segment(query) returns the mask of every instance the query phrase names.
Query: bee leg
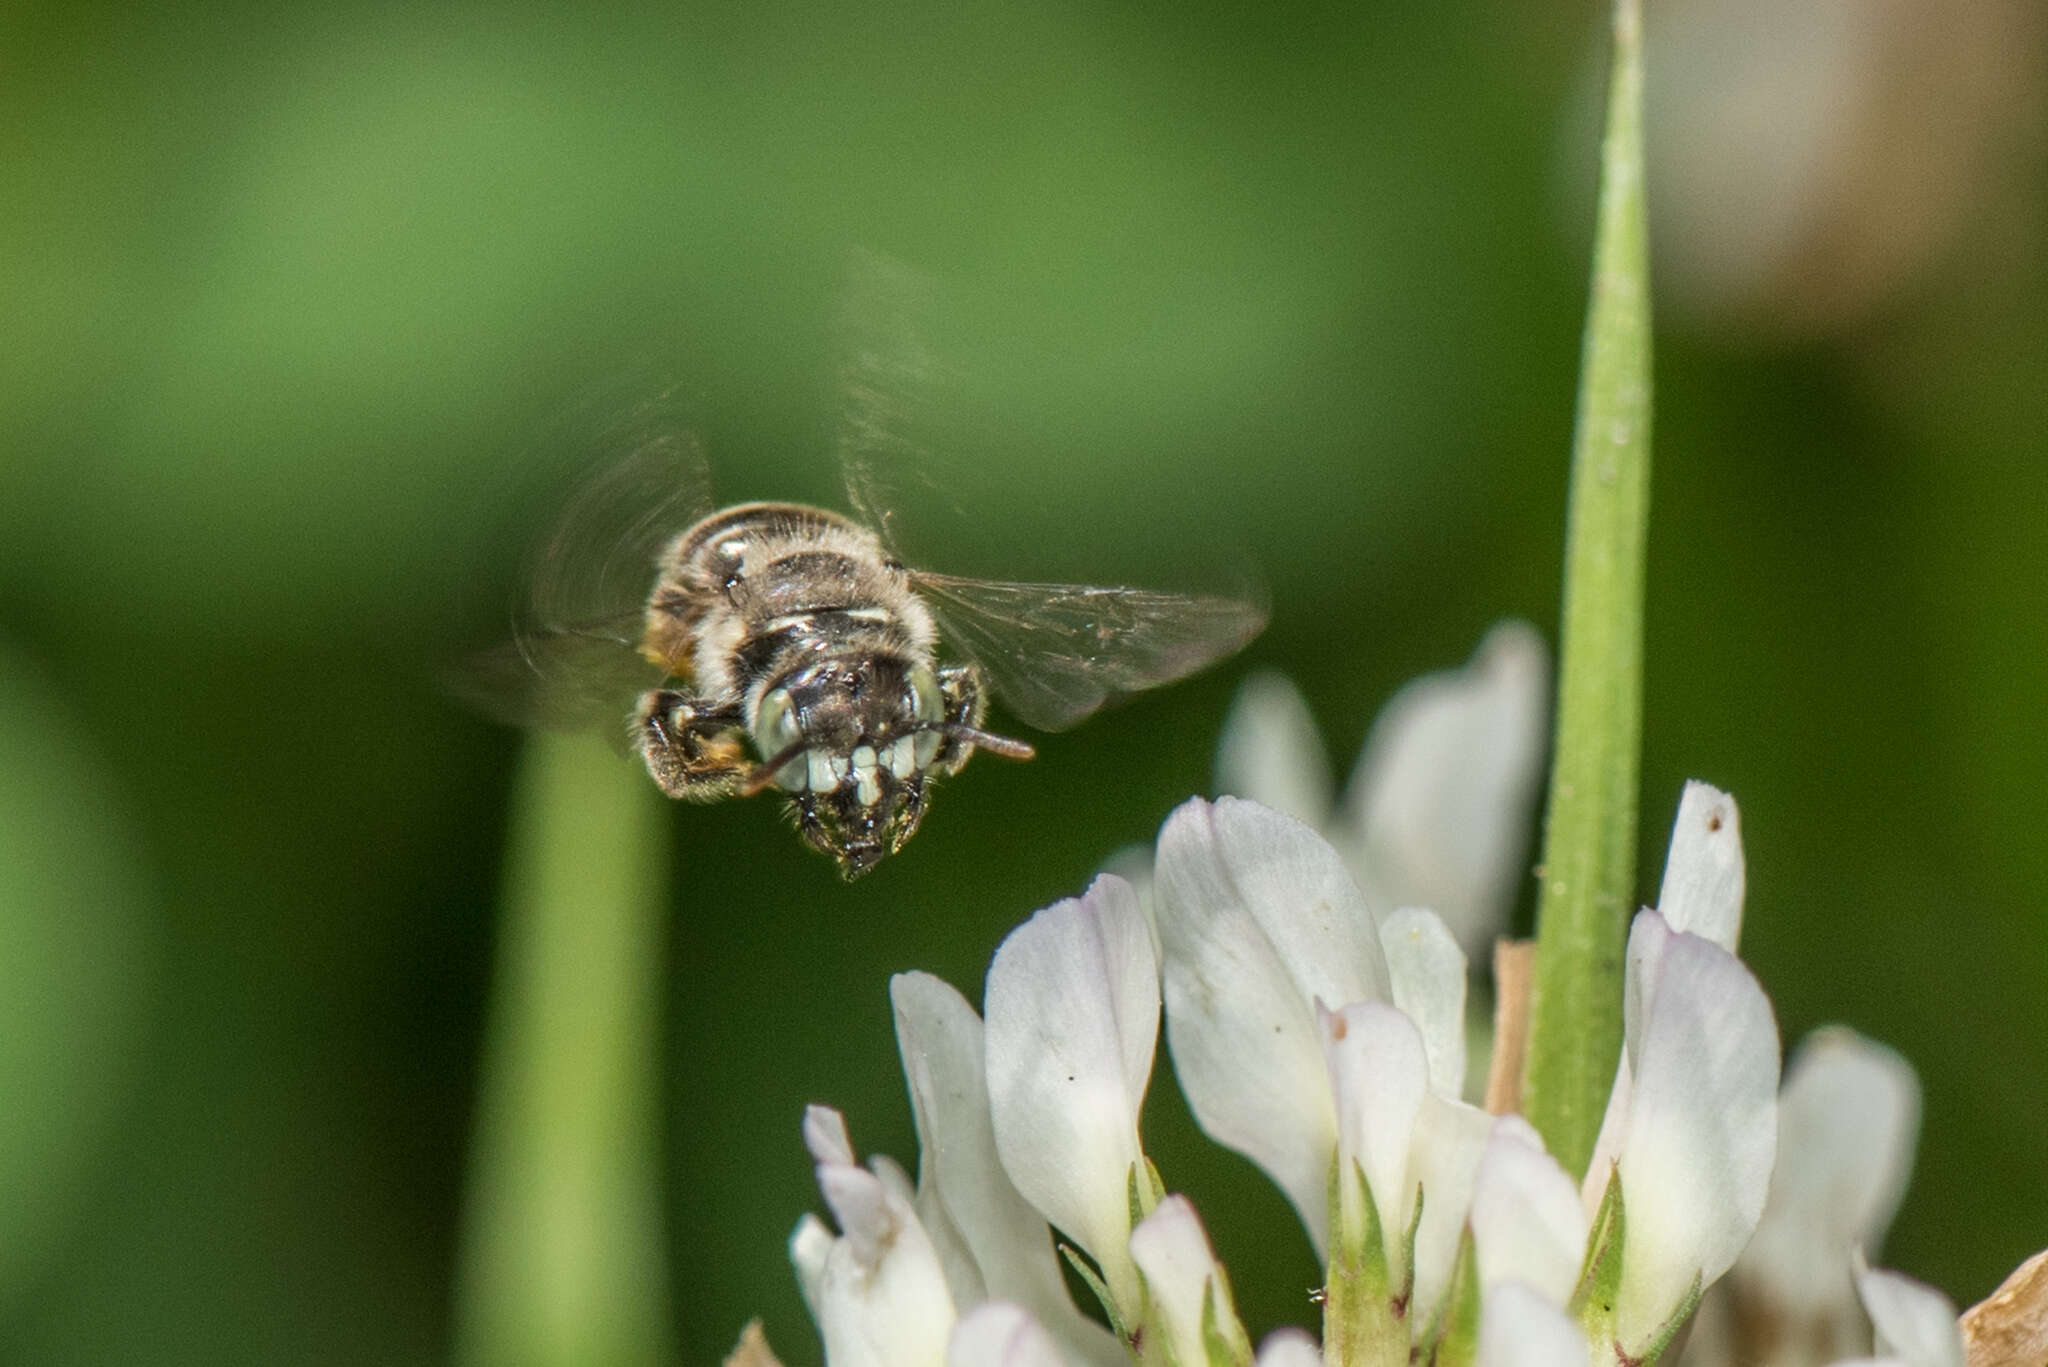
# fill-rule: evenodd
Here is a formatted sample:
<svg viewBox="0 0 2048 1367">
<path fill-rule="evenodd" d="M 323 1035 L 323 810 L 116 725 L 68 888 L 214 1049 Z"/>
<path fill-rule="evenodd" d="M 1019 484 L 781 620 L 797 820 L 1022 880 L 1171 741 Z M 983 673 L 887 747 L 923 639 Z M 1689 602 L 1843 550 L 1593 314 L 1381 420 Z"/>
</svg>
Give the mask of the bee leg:
<svg viewBox="0 0 2048 1367">
<path fill-rule="evenodd" d="M 736 703 L 722 705 L 663 688 L 642 694 L 632 722 L 632 744 L 660 788 L 672 798 L 706 803 L 733 795 L 751 767 L 745 744 L 744 720 Z"/>
<path fill-rule="evenodd" d="M 979 671 L 973 664 L 941 667 L 936 673 L 944 706 L 944 721 L 948 724 L 978 728 L 986 712 L 987 701 Z M 942 774 L 955 774 L 963 767 L 974 748 L 971 744 L 949 736 L 945 738 L 934 756 L 931 767 Z"/>
<path fill-rule="evenodd" d="M 922 780 L 915 780 L 905 787 L 898 817 L 893 829 L 889 853 L 897 853 L 917 830 L 925 812 L 924 788 Z"/>
<path fill-rule="evenodd" d="M 793 797 L 788 814 L 794 819 L 801 837 L 808 846 L 819 852 L 836 858 L 838 853 L 830 836 L 818 814 L 815 796 L 806 791 Z"/>
</svg>

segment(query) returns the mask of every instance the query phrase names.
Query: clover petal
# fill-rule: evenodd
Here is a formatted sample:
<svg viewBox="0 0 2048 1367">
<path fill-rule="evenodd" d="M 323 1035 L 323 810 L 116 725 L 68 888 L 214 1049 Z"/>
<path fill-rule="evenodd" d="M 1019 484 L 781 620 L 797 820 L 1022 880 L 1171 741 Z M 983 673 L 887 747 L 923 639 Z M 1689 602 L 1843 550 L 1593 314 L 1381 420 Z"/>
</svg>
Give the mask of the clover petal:
<svg viewBox="0 0 2048 1367">
<path fill-rule="evenodd" d="M 1136 1275 L 1129 1261 L 1130 1182 L 1146 1170 L 1137 1125 L 1156 1042 L 1160 992 L 1151 936 L 1131 887 L 1105 874 L 1080 898 L 1060 902 L 1037 913 L 1002 942 L 990 967 L 985 994 L 985 1053 L 990 1112 L 996 1149 L 1011 1181 L 1029 1203 L 1097 1261 L 1120 1303 L 1136 1306 Z"/>
</svg>

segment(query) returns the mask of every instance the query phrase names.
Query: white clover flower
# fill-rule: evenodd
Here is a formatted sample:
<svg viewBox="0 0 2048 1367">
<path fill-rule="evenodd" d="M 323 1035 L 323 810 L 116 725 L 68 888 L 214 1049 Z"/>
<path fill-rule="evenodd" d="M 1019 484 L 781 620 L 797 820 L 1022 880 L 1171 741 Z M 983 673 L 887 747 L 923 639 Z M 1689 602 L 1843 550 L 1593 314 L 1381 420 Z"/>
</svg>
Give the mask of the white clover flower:
<svg viewBox="0 0 2048 1367">
<path fill-rule="evenodd" d="M 1423 1326 L 1433 1317 L 1453 1268 L 1480 1157 L 1495 1118 L 1476 1108 L 1431 1090 L 1425 1051 L 1415 1025 L 1397 1009 L 1382 1003 L 1359 1003 L 1334 1013 L 1324 1009 L 1321 1015 L 1339 1121 L 1339 1141 L 1335 1159 L 1337 1208 L 1331 1215 L 1344 1236 L 1335 1241 L 1353 1260 L 1381 1258 L 1392 1273 L 1388 1290 L 1412 1325 Z M 1378 1248 L 1359 1248 L 1358 1239 L 1373 1239 Z"/>
<path fill-rule="evenodd" d="M 996 1298 L 1028 1312 L 1039 1332 L 1058 1344 L 1067 1361 L 1105 1363 L 1121 1360 L 1114 1337 L 1075 1308 L 1058 1267 L 1045 1218 L 1016 1188 L 998 1156 L 985 1071 L 985 1033 L 982 1021 L 955 988 L 926 973 L 905 973 L 891 980 L 891 994 L 900 1049 L 911 1097 L 920 1154 L 916 1209 L 938 1252 L 954 1302 L 965 1306 Z"/>
<path fill-rule="evenodd" d="M 815 1162 L 820 1191 L 840 1227 L 837 1236 L 816 1216 L 804 1216 L 789 1245 L 802 1292 L 823 1337 L 828 1361 L 836 1367 L 941 1367 L 955 1308 L 936 1251 L 918 1219 L 900 1170 L 879 1162 L 866 1169 L 858 1165 L 841 1115 L 827 1107 L 811 1106 L 804 1117 L 804 1138 Z"/>
<path fill-rule="evenodd" d="M 1237 1317 L 1226 1273 L 1217 1259 L 1191 1202 L 1182 1195 L 1167 1195 L 1131 1233 L 1128 1247 L 1143 1276 L 1155 1331 L 1164 1329 L 1173 1361 L 1186 1364 L 1208 1363 L 1212 1336 L 1223 1341 L 1231 1361 L 1241 1362 L 1251 1357 L 1250 1346 Z"/>
<path fill-rule="evenodd" d="M 1574 1289 L 1584 1257 L 1590 1223 L 1581 1201 L 1579 1185 L 1547 1151 L 1536 1131 L 1517 1115 L 1503 1116 L 1488 1137 L 1475 1180 L 1470 1219 L 1481 1286 L 1488 1295 L 1495 1286 L 1511 1283 L 1541 1293 L 1557 1306 L 1565 1305 Z"/>
<path fill-rule="evenodd" d="M 1283 1188 L 1323 1256 L 1375 1257 L 1397 1314 L 1425 1323 L 1451 1273 L 1472 1175 L 1491 1118 L 1456 1099 L 1463 1077 L 1464 956 L 1432 912 L 1405 908 L 1381 926 L 1333 849 L 1307 825 L 1251 802 L 1229 798 L 1185 803 L 1162 828 L 1155 867 L 1154 909 L 1162 952 L 1169 1038 L 1182 1088 L 1204 1132 L 1256 1162 Z"/>
<path fill-rule="evenodd" d="M 1965 1347 L 1954 1304 L 1933 1288 L 1898 1273 L 1868 1268 L 1859 1250 L 1853 1257 L 1857 1292 L 1875 1328 L 1876 1360 L 1904 1367 L 1965 1367 Z"/>
<path fill-rule="evenodd" d="M 1611 1219 L 1625 1231 L 1610 1304 L 1598 1306 L 1591 1327 L 1631 1359 L 1660 1350 L 1748 1242 L 1761 1215 L 1776 1149 L 1779 1039 L 1774 1014 L 1756 979 L 1732 952 L 1740 928 L 1743 880 L 1738 817 L 1732 798 L 1697 781 L 1687 785 L 1676 819 L 1657 910 L 1638 914 L 1628 943 L 1624 992 L 1624 1051 L 1582 1191 L 1587 1211 L 1598 1211 L 1592 1236 L 1597 1249 Z"/>
<path fill-rule="evenodd" d="M 1869 1267 L 1860 1248 L 1845 1258 L 1828 1260 L 1845 1266 L 1853 1284 L 1859 1321 L 1867 1316 L 1874 1345 L 1867 1356 L 1834 1358 L 1831 1367 L 2031 1367 L 2048 1360 L 2048 1250 L 2023 1262 L 1992 1295 L 1959 1317 L 1951 1300 L 1934 1288 L 1899 1273 Z M 1799 1362 L 1810 1345 L 1794 1343 L 1783 1336 L 1742 1349 L 1742 1361 Z M 1684 1361 L 1719 1360 L 1729 1351 L 1722 1341 L 1703 1355 L 1689 1347 Z M 1783 1327 L 1795 1335 L 1806 1325 L 1796 1323 Z M 1725 1337 L 1725 1326 L 1711 1326 L 1709 1332 Z"/>
<path fill-rule="evenodd" d="M 1613 1330 L 1619 1349 L 1639 1357 L 1733 1263 L 1760 1219 L 1775 1152 L 1779 1038 L 1768 1000 L 1740 960 L 1705 938 L 1673 931 L 1656 911 L 1638 915 L 1630 937 L 1625 1007 L 1626 1073 L 1619 1078 L 1588 1176 L 1588 1198 L 1614 1181 L 1625 1212 L 1626 1236 Z"/>
<path fill-rule="evenodd" d="M 1467 956 L 1482 967 L 1509 915 L 1526 869 L 1525 857 L 1546 742 L 1550 661 L 1541 636 L 1525 622 L 1505 621 L 1490 629 L 1465 666 L 1417 678 L 1394 696 L 1377 717 L 1341 800 L 1334 796 L 1329 764 L 1307 704 L 1289 680 L 1275 672 L 1255 675 L 1240 688 L 1218 748 L 1218 791 L 1255 800 L 1321 830 L 1376 907 L 1425 906 L 1436 912 Z"/>
<path fill-rule="evenodd" d="M 991 1301 L 978 1306 L 959 1320 L 948 1341 L 946 1367 L 1064 1367 L 1065 1362 L 1053 1340 L 1023 1307 L 1004 1301 Z"/>
<path fill-rule="evenodd" d="M 1319 1344 L 1312 1336 L 1298 1329 L 1277 1330 L 1262 1342 L 1256 1360 L 1256 1367 L 1325 1367 L 1325 1359 Z"/>
<path fill-rule="evenodd" d="M 1159 1013 L 1159 976 L 1152 941 L 1133 889 L 1121 879 L 1104 874 L 1082 896 L 1045 908 L 1019 927 L 999 946 L 989 971 L 985 994 L 987 1083 L 996 1148 L 1014 1186 L 1031 1204 L 1095 1261 L 1117 1306 L 1130 1315 L 1141 1306 L 1136 1267 L 1127 1248 L 1135 1209 L 1149 1209 L 1159 1196 L 1138 1139 L 1138 1120 L 1153 1060 Z"/>
<path fill-rule="evenodd" d="M 1463 1102 L 1465 959 L 1450 931 L 1424 908 L 1379 915 L 1329 843 L 1304 823 L 1245 800 L 1188 801 L 1163 824 L 1153 865 L 1152 926 L 1133 887 L 1112 875 L 1023 922 L 999 947 L 987 976 L 984 1023 L 956 990 L 925 974 L 900 974 L 891 987 L 921 1148 L 918 1187 L 885 1159 L 857 1167 L 836 1114 L 814 1109 L 806 1130 L 840 1235 L 807 1218 L 791 1245 L 831 1363 L 1106 1363 L 1122 1356 L 1185 1367 L 1252 1367 L 1224 1273 L 1189 1201 L 1167 1196 L 1138 1135 L 1162 1007 L 1179 1082 L 1201 1127 L 1263 1168 L 1292 1202 L 1328 1269 L 1322 1297 L 1328 1362 L 1402 1364 L 1418 1353 L 1448 1367 L 1654 1357 L 1755 1229 L 1772 1169 L 1778 1075 L 1776 1026 L 1759 986 L 1730 951 L 1741 915 L 1741 850 L 1733 800 L 1695 784 L 1682 802 L 1658 910 L 1638 915 L 1628 944 L 1623 1055 L 1588 1179 L 1574 1182 L 1519 1116 L 1493 1116 Z M 1048 1225 L 1091 1261 L 1085 1267 L 1118 1338 L 1074 1308 L 1054 1259 Z M 1283 1334 L 1256 1360 L 1297 1364 L 1313 1344 Z"/>
<path fill-rule="evenodd" d="M 1481 1314 L 1477 1355 L 1477 1367 L 1582 1367 L 1589 1362 L 1589 1346 L 1580 1325 L 1544 1293 L 1521 1282 L 1507 1281 L 1489 1289 Z"/>
<path fill-rule="evenodd" d="M 1337 1143 L 1337 1113 L 1316 1007 L 1388 1000 L 1387 971 L 1374 916 L 1333 850 L 1305 825 L 1249 802 L 1226 798 L 1213 805 L 1197 799 L 1175 810 L 1159 836 L 1153 897 L 1162 952 L 1169 1039 L 1182 1088 L 1206 1134 L 1256 1162 L 1290 1198 L 1321 1252 L 1328 1247 L 1327 1185 Z"/>
<path fill-rule="evenodd" d="M 1843 1027 L 1828 1027 L 1806 1036 L 1790 1061 L 1779 1097 L 1780 1137 L 1770 1189 L 1759 1228 L 1726 1277 L 1703 1304 L 1685 1359 L 1689 1367 L 1713 1367 L 1766 1356 L 1776 1367 L 1811 1367 L 1870 1351 L 1871 1333 L 1852 1272 L 1849 1249 L 1877 1250 L 1898 1206 L 1910 1171 L 1919 1112 L 1919 1086 L 1911 1067 L 1892 1051 Z"/>
<path fill-rule="evenodd" d="M 792 1260 L 833 1366 L 998 1362 L 1023 1367 L 1113 1363 L 1123 1357 L 1112 1335 L 1079 1313 L 1067 1294 L 1044 1218 L 1019 1194 L 997 1156 L 985 1077 L 983 1024 L 955 989 L 928 974 L 902 974 L 890 984 L 897 1029 L 920 1146 L 920 1174 L 914 1194 L 900 1167 L 880 1156 L 859 1167 L 839 1113 L 814 1106 L 805 1115 L 805 1138 L 817 1167 L 820 1188 L 841 1229 L 837 1236 L 816 1216 L 804 1217 L 791 1241 Z"/>
</svg>

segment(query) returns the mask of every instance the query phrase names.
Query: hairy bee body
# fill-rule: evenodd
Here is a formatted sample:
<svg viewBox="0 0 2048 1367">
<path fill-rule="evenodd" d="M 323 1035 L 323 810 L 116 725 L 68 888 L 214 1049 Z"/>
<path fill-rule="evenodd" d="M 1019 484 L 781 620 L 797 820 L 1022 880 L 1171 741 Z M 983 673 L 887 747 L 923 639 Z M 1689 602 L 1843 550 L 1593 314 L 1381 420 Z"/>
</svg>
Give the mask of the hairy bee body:
<svg viewBox="0 0 2048 1367">
<path fill-rule="evenodd" d="M 985 705 L 973 666 L 934 667 L 937 629 L 930 611 L 874 532 L 835 512 L 794 504 L 758 503 L 723 509 L 688 528 L 664 548 L 646 608 L 640 653 L 691 687 L 643 693 L 633 719 L 633 744 L 657 782 L 671 796 L 705 802 L 771 784 L 789 794 L 799 829 L 809 843 L 836 858 L 853 877 L 907 841 L 921 819 L 928 776 L 956 772 L 968 757 Z M 758 769 L 743 742 L 750 738 L 761 762 Z"/>
<path fill-rule="evenodd" d="M 882 653 L 929 663 L 937 636 L 930 612 L 909 586 L 903 567 L 890 559 L 875 534 L 836 512 L 801 505 L 756 502 L 721 510 L 682 532 L 663 553 L 647 609 L 642 653 L 711 698 L 745 698 L 750 718 L 766 685 L 796 661 L 821 651 Z"/>
</svg>

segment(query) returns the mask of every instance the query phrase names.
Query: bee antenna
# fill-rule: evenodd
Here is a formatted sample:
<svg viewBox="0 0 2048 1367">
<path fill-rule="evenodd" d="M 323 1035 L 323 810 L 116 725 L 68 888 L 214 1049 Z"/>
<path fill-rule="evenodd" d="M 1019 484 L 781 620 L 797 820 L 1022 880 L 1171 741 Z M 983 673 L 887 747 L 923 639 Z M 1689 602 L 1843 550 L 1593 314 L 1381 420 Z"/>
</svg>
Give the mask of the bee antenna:
<svg viewBox="0 0 2048 1367">
<path fill-rule="evenodd" d="M 1006 758 L 1018 760 L 1029 760 L 1035 757 L 1035 747 L 1024 741 L 999 735 L 960 723 L 934 723 L 925 729 L 935 730 L 943 735 Z"/>
<path fill-rule="evenodd" d="M 775 776 L 784 767 L 799 756 L 809 746 L 807 741 L 799 739 L 750 771 L 742 781 L 739 788 L 740 796 L 747 797 L 754 796 L 772 784 Z"/>
</svg>

